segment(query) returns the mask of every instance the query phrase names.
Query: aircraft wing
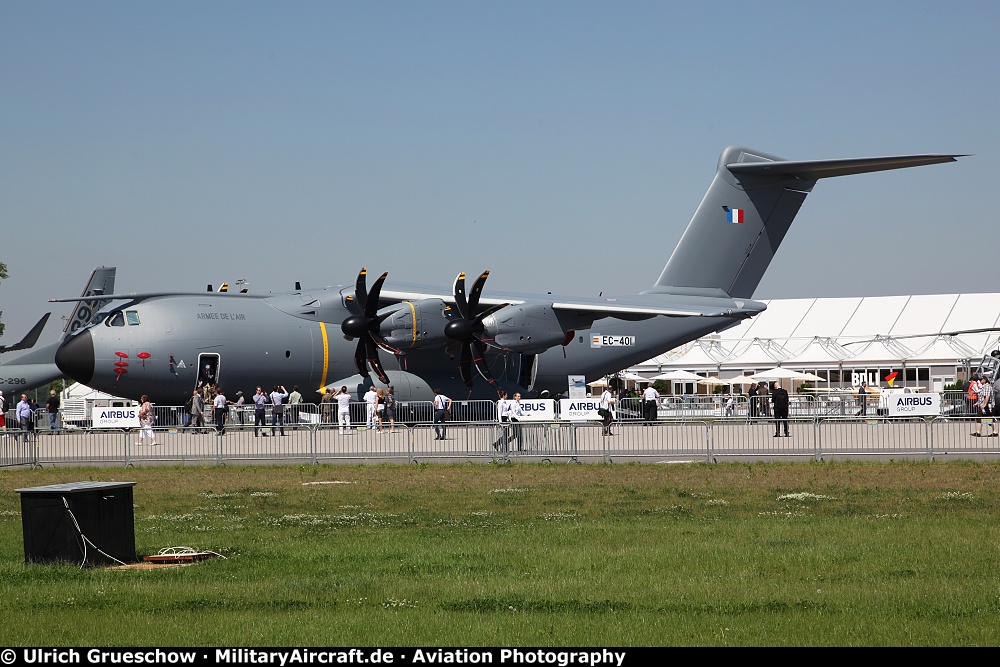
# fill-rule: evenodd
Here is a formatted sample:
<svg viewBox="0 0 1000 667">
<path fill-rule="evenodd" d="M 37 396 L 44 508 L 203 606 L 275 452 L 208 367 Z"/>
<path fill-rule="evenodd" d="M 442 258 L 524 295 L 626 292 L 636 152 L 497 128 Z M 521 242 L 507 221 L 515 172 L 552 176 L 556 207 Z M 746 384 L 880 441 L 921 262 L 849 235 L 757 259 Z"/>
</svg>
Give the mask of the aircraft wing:
<svg viewBox="0 0 1000 667">
<path fill-rule="evenodd" d="M 592 298 L 531 294 L 498 294 L 493 296 L 479 298 L 480 306 L 549 305 L 554 311 L 582 315 L 591 315 L 593 320 L 608 317 L 620 317 L 624 319 L 641 319 L 660 315 L 671 317 L 729 317 L 746 318 L 762 312 L 766 307 L 763 303 L 746 299 L 719 298 L 664 294 L 648 294 L 619 297 L 604 297 Z M 422 289 L 407 291 L 383 289 L 380 296 L 382 302 L 394 303 L 427 299 L 439 299 L 452 306 L 456 301 L 452 294 L 442 290 Z"/>
<path fill-rule="evenodd" d="M 0 353 L 29 349 L 35 345 L 51 313 L 46 313 L 34 326 L 22 340 L 11 346 L 0 346 Z"/>
<path fill-rule="evenodd" d="M 764 310 L 764 304 L 747 300 L 730 300 L 732 303 L 677 303 L 665 302 L 657 303 L 650 298 L 631 297 L 629 298 L 607 298 L 600 302 L 564 301 L 552 302 L 552 308 L 557 311 L 596 315 L 595 319 L 603 317 L 619 317 L 623 319 L 633 319 L 637 316 L 700 317 L 736 317 L 743 318 L 750 317 Z"/>
</svg>

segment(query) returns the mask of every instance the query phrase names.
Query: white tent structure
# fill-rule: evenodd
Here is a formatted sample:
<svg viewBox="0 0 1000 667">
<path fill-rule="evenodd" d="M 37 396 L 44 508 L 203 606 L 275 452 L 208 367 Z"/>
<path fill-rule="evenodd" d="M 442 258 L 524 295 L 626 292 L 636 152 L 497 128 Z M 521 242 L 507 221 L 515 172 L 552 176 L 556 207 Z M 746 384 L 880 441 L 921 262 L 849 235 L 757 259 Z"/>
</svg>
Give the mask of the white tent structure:
<svg viewBox="0 0 1000 667">
<path fill-rule="evenodd" d="M 769 381 L 789 379 L 796 380 L 804 380 L 807 374 L 781 367 L 776 367 L 771 369 L 753 374 L 751 378 L 758 381 Z"/>
<path fill-rule="evenodd" d="M 967 365 L 974 370 L 983 356 L 1000 347 L 1000 294 L 994 293 L 953 294 L 765 300 L 768 309 L 730 329 L 698 339 L 629 369 L 634 372 L 656 373 L 658 378 L 676 369 L 717 375 L 724 381 L 737 376 L 750 376 L 775 366 L 812 374 L 818 389 L 849 389 L 864 380 L 870 385 L 884 384 L 886 375 L 897 370 L 897 385 L 926 387 L 931 391 L 941 391 L 945 385 L 965 378 Z"/>
<path fill-rule="evenodd" d="M 678 369 L 649 378 L 654 381 L 659 380 L 682 382 L 697 382 L 704 379 L 702 376 L 683 370 Z"/>
</svg>

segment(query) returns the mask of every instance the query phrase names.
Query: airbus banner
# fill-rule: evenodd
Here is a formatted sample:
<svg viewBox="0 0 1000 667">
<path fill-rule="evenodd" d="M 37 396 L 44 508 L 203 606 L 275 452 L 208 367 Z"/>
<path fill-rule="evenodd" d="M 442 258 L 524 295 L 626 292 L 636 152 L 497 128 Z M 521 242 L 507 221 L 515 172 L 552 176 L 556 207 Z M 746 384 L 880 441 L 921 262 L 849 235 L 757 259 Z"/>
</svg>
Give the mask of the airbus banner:
<svg viewBox="0 0 1000 667">
<path fill-rule="evenodd" d="M 934 393 L 914 393 L 912 394 L 901 394 L 889 395 L 886 400 L 886 405 L 889 417 L 928 416 L 936 416 L 941 414 L 940 394 Z"/>
<path fill-rule="evenodd" d="M 601 417 L 597 414 L 600 407 L 600 398 L 570 399 L 560 399 L 560 420 L 571 421 L 591 420 L 600 421 Z"/>
<path fill-rule="evenodd" d="M 105 407 L 101 408 L 97 407 L 92 408 L 92 428 L 140 428 L 140 424 L 138 416 L 139 407 L 130 406 L 128 407 Z"/>
<path fill-rule="evenodd" d="M 523 415 L 520 421 L 555 421 L 555 401 L 552 399 L 527 400 L 522 399 L 520 403 Z"/>
</svg>

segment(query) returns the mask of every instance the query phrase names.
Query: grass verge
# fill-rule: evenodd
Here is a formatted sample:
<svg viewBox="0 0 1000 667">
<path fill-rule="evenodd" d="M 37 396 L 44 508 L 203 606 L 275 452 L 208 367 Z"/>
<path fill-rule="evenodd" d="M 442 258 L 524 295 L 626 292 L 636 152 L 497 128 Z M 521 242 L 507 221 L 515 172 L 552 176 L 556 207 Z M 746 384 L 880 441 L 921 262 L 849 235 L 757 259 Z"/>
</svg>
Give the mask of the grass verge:
<svg viewBox="0 0 1000 667">
<path fill-rule="evenodd" d="M 4 645 L 465 646 L 552 645 L 996 645 L 1000 640 L 1000 587 L 996 574 L 998 465 L 991 463 L 796 463 L 703 465 L 343 466 L 0 470 L 0 624 Z M 135 482 L 135 533 L 140 555 L 183 544 L 228 556 L 181 569 L 127 572 L 24 563 L 19 498 L 12 489 L 81 480 Z"/>
</svg>

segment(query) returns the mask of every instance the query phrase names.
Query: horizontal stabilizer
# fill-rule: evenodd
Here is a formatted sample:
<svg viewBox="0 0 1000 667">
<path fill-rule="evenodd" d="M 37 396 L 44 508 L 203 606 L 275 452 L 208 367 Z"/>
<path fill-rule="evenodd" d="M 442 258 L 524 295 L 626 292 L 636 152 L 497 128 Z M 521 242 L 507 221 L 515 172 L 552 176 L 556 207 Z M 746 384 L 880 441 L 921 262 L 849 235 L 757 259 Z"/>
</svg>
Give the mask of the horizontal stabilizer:
<svg viewBox="0 0 1000 667">
<path fill-rule="evenodd" d="M 805 180 L 824 178 L 952 162 L 965 155 L 924 154 L 918 155 L 799 161 L 766 161 L 733 163 L 725 165 L 729 171 L 738 175 L 783 176 L 791 176 Z"/>
<path fill-rule="evenodd" d="M 11 346 L 0 346 L 0 353 L 29 349 L 35 345 L 51 313 L 46 313 L 35 325 L 21 341 Z"/>
</svg>

